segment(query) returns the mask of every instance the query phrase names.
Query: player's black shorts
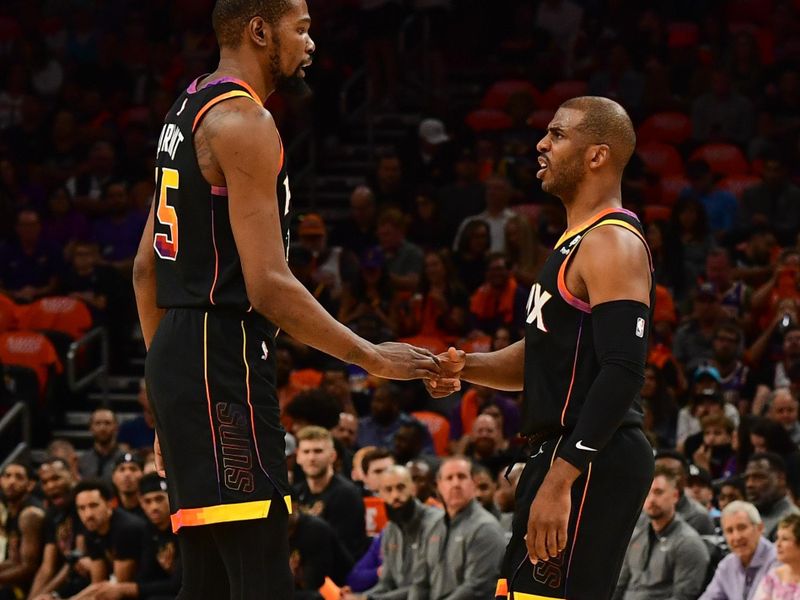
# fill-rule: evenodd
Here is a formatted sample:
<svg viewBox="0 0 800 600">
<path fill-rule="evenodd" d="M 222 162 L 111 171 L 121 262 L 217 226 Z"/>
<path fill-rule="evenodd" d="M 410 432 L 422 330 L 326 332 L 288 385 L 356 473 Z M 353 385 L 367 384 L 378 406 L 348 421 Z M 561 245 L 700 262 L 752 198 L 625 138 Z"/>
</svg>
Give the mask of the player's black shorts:
<svg viewBox="0 0 800 600">
<path fill-rule="evenodd" d="M 275 382 L 274 330 L 260 314 L 225 310 L 171 309 L 166 312 L 152 341 L 146 360 L 146 378 L 168 479 L 173 530 L 186 526 L 266 518 L 272 500 L 289 502 L 284 433 L 280 421 Z"/>
<path fill-rule="evenodd" d="M 632 532 L 652 482 L 654 463 L 651 445 L 638 427 L 624 427 L 617 431 L 584 473 L 573 483 L 567 547 L 557 558 L 534 565 L 529 562 L 525 541 L 530 507 L 537 491 L 549 469 L 558 444 L 563 442 L 563 438 L 555 438 L 544 442 L 532 451 L 518 483 L 511 540 L 506 550 L 496 597 L 511 600 L 567 599 L 572 600 L 607 600 L 613 594 Z"/>
</svg>

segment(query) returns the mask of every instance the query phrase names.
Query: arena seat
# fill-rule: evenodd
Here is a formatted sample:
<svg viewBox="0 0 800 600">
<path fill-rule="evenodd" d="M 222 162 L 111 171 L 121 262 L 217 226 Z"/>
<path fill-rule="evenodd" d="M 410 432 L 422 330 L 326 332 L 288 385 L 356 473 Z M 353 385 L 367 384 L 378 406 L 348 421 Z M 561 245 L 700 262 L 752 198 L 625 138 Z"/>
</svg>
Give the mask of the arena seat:
<svg viewBox="0 0 800 600">
<path fill-rule="evenodd" d="M 690 157 L 691 160 L 703 159 L 709 164 L 713 173 L 720 175 L 741 175 L 750 173 L 750 167 L 746 158 L 738 146 L 726 143 L 710 143 L 702 146 L 693 151 Z"/>
<path fill-rule="evenodd" d="M 639 157 L 645 164 L 648 170 L 653 173 L 661 176 L 674 175 L 680 175 L 684 173 L 684 168 L 683 161 L 677 149 L 673 146 L 659 142 L 651 142 L 641 145 L 637 148 L 636 152 Z"/>
<path fill-rule="evenodd" d="M 445 456 L 447 453 L 450 434 L 450 424 L 447 418 L 435 412 L 429 411 L 416 411 L 411 413 L 411 416 L 423 423 L 428 429 L 433 440 L 434 450 L 438 456 Z"/>
<path fill-rule="evenodd" d="M 53 345 L 47 337 L 41 333 L 33 331 L 14 331 L 0 334 L 0 363 L 4 364 L 29 368 L 35 372 L 39 383 L 39 391 L 42 396 L 47 388 L 51 373 L 60 374 L 63 370 L 62 364 Z"/>
<path fill-rule="evenodd" d="M 659 184 L 660 197 L 659 198 L 659 203 L 664 205 L 671 206 L 675 203 L 680 194 L 689 184 L 688 179 L 682 175 L 668 175 L 660 179 Z"/>
<path fill-rule="evenodd" d="M 40 299 L 28 306 L 21 312 L 19 325 L 21 329 L 27 329 L 37 331 L 53 331 L 67 335 L 74 341 L 83 336 L 92 327 L 92 316 L 85 303 L 81 300 L 64 296 L 54 296 Z"/>
<path fill-rule="evenodd" d="M 486 92 L 481 103 L 481 108 L 488 109 L 504 110 L 510 97 L 516 94 L 526 94 L 532 97 L 537 107 L 540 101 L 541 93 L 530 82 L 522 80 L 504 80 L 493 83 Z"/>
<path fill-rule="evenodd" d="M 676 145 L 682 144 L 691 137 L 692 130 L 691 119 L 686 115 L 679 112 L 671 112 L 667 111 L 654 114 L 647 118 L 639 127 L 637 133 L 638 142 L 642 143 L 656 141 Z"/>
<path fill-rule="evenodd" d="M 0 294 L 0 333 L 12 330 L 18 328 L 18 321 L 20 308 L 11 298 L 4 294 Z"/>
<path fill-rule="evenodd" d="M 465 120 L 467 124 L 474 132 L 493 131 L 509 129 L 512 125 L 511 117 L 500 110 L 494 109 L 477 109 L 468 114 Z"/>
<path fill-rule="evenodd" d="M 563 102 L 571 98 L 585 95 L 588 88 L 587 82 L 582 80 L 566 80 L 552 84 L 542 96 L 540 103 L 541 108 L 557 109 Z"/>
</svg>

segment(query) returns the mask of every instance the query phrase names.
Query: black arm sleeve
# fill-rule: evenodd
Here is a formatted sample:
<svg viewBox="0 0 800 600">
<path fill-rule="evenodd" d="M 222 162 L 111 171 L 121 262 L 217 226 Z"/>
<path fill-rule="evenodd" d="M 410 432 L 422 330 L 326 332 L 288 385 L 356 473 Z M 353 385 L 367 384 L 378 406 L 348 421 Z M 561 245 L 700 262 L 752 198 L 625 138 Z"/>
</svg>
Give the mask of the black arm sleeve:
<svg viewBox="0 0 800 600">
<path fill-rule="evenodd" d="M 644 303 L 631 300 L 619 300 L 600 304 L 592 308 L 592 322 L 594 346 L 600 366 L 600 371 L 589 390 L 575 428 L 568 438 L 560 446 L 558 455 L 581 471 L 585 469 L 595 456 L 605 445 L 620 425 L 640 390 L 644 380 L 644 368 L 646 360 L 650 310 Z"/>
</svg>

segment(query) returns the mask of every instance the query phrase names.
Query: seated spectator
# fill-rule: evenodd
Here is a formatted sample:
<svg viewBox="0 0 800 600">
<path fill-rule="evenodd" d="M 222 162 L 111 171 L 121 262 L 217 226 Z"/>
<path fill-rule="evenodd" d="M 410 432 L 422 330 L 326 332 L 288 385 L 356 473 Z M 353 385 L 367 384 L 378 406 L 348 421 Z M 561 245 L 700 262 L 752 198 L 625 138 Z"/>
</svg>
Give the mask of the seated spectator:
<svg viewBox="0 0 800 600">
<path fill-rule="evenodd" d="M 45 514 L 39 502 L 30 494 L 35 484 L 29 465 L 13 461 L 6 463 L 0 474 L 0 488 L 2 495 L 0 502 L 0 536 L 4 543 L 4 559 L 0 564 L 0 600 L 14 600 L 28 592 L 42 558 L 44 544 L 42 528 Z"/>
<path fill-rule="evenodd" d="M 727 505 L 735 501 L 744 501 L 746 496 L 744 482 L 741 476 L 736 476 L 726 480 L 719 484 L 719 490 L 716 496 L 720 511 L 723 511 Z"/>
<path fill-rule="evenodd" d="M 786 469 L 786 476 L 787 484 L 792 494 L 796 497 L 800 494 L 800 448 L 793 443 L 788 433 L 782 425 L 766 418 L 755 418 L 750 422 L 749 432 L 750 444 L 755 453 L 773 453 L 779 455 L 784 462 Z"/>
<path fill-rule="evenodd" d="M 754 110 L 751 101 L 731 87 L 730 75 L 723 69 L 719 68 L 713 71 L 711 78 L 711 87 L 708 92 L 697 97 L 692 104 L 691 115 L 693 133 L 692 138 L 698 142 L 728 142 L 736 144 L 746 144 L 754 131 L 755 119 Z"/>
<path fill-rule="evenodd" d="M 656 466 L 653 482 L 643 508 L 649 520 L 648 525 L 637 529 L 634 533 L 627 551 L 613 600 L 630 600 L 645 598 L 649 600 L 688 599 L 697 597 L 702 590 L 709 554 L 700 536 L 678 513 L 677 504 L 681 497 L 675 472 L 663 466 Z"/>
<path fill-rule="evenodd" d="M 333 288 L 326 282 L 321 282 L 314 279 L 313 275 L 315 267 L 314 257 L 312 252 L 304 246 L 294 245 L 289 251 L 288 265 L 293 275 L 317 301 L 321 305 L 331 314 L 335 315 L 338 310 L 338 302 L 333 296 Z"/>
<path fill-rule="evenodd" d="M 126 184 L 122 182 L 110 182 L 103 188 L 102 201 L 105 207 L 105 215 L 94 222 L 93 237 L 98 244 L 103 262 L 123 273 L 128 273 L 133 266 L 133 259 L 137 252 L 146 216 L 132 209 Z"/>
<path fill-rule="evenodd" d="M 90 559 L 79 560 L 84 553 L 84 530 L 75 507 L 72 491 L 76 481 L 66 463 L 60 458 L 48 458 L 39 468 L 39 478 L 48 508 L 45 515 L 43 533 L 44 549 L 42 561 L 33 580 L 28 598 L 35 600 L 52 600 L 54 592 L 61 598 L 66 598 L 78 593 L 90 584 L 88 566 Z"/>
<path fill-rule="evenodd" d="M 294 580 L 294 599 L 299 600 L 317 600 L 321 597 L 318 590 L 323 586 L 327 577 L 339 585 L 344 584 L 345 576 L 353 564 L 352 559 L 330 524 L 321 518 L 301 511 L 295 499 L 292 512 L 289 516 L 289 532 L 290 566 Z"/>
<path fill-rule="evenodd" d="M 675 443 L 678 409 L 673 393 L 665 383 L 662 370 L 652 363 L 648 363 L 645 368 L 645 378 L 640 394 L 644 402 L 645 416 L 646 422 L 649 418 L 649 429 L 655 436 L 654 442 L 657 448 L 670 448 L 675 447 Z"/>
<path fill-rule="evenodd" d="M 120 456 L 115 462 L 114 470 L 112 474 L 112 480 L 117 502 L 117 507 L 144 520 L 147 519 L 140 501 L 139 483 L 143 475 L 143 469 L 144 465 L 142 459 L 136 454 L 128 452 Z"/>
<path fill-rule="evenodd" d="M 415 195 L 415 203 L 408 229 L 410 241 L 426 251 L 435 251 L 446 244 L 448 237 L 446 229 L 446 221 L 436 201 L 434 189 L 426 185 L 421 185 Z"/>
<path fill-rule="evenodd" d="M 415 419 L 400 410 L 400 389 L 395 383 L 384 383 L 375 390 L 370 405 L 370 415 L 360 419 L 358 434 L 358 445 L 362 447 L 371 445 L 379 447 L 390 448 L 394 447 L 394 437 L 401 425 Z M 434 454 L 432 439 L 428 432 L 425 444 L 425 452 Z"/>
<path fill-rule="evenodd" d="M 499 521 L 500 519 L 500 512 L 495 503 L 495 495 L 497 491 L 497 484 L 495 478 L 499 475 L 493 475 L 488 468 L 480 464 L 475 464 L 472 470 L 472 477 L 476 492 L 476 498 L 482 507 Z"/>
<path fill-rule="evenodd" d="M 772 263 L 779 248 L 777 242 L 775 234 L 770 225 L 751 226 L 744 242 L 734 255 L 735 271 L 738 277 L 753 287 L 762 285 L 771 275 L 774 269 Z"/>
<path fill-rule="evenodd" d="M 475 498 L 475 488 L 471 476 L 471 465 L 469 460 L 462 457 L 449 457 L 442 462 L 437 479 L 437 487 L 445 505 L 446 513 L 437 519 L 428 531 L 418 552 L 413 571 L 413 581 L 408 596 L 408 600 L 428 600 L 463 597 L 487 598 L 492 596 L 499 573 L 499 562 L 505 546 L 505 537 L 496 519 L 481 507 Z"/>
<path fill-rule="evenodd" d="M 754 379 L 751 375 L 750 367 L 741 360 L 742 351 L 744 343 L 744 333 L 738 326 L 732 323 L 724 323 L 716 328 L 712 343 L 712 358 L 711 362 L 720 375 L 720 384 L 726 404 L 742 409 L 749 410 L 749 402 L 755 395 L 755 384 Z"/>
<path fill-rule="evenodd" d="M 797 583 L 800 578 L 800 516 L 793 514 L 782 519 L 778 526 L 776 545 L 776 554 L 777 560 L 780 564 L 773 567 L 764 577 L 758 587 L 753 600 L 774 600 L 784 598 L 792 598 L 797 595 Z"/>
<path fill-rule="evenodd" d="M 399 211 L 409 209 L 410 192 L 407 181 L 404 177 L 404 166 L 400 157 L 394 151 L 384 151 L 378 158 L 373 176 L 369 178 L 369 187 L 373 190 L 379 210 L 395 209 Z"/>
<path fill-rule="evenodd" d="M 142 552 L 142 546 L 145 533 L 145 523 L 141 519 L 122 510 L 113 508 L 111 491 L 102 480 L 90 480 L 81 481 L 74 489 L 76 509 L 85 530 L 86 555 L 91 559 L 90 573 L 92 585 L 77 596 L 74 600 L 83 600 L 83 597 L 92 598 L 99 584 L 106 581 L 113 575 L 115 581 L 121 583 L 134 581 L 138 565 Z"/>
<path fill-rule="evenodd" d="M 355 188 L 349 197 L 350 209 L 348 217 L 336 229 L 332 238 L 332 243 L 346 248 L 359 256 L 363 255 L 367 250 L 377 245 L 378 241 L 375 234 L 377 213 L 375 196 L 371 189 L 363 184 Z"/>
<path fill-rule="evenodd" d="M 792 501 L 788 493 L 785 463 L 781 457 L 773 453 L 755 453 L 749 458 L 744 475 L 747 500 L 755 505 L 761 516 L 764 526 L 764 534 L 771 542 L 776 539 L 778 524 L 783 518 L 791 514 L 800 514 L 800 510 Z"/>
<path fill-rule="evenodd" d="M 452 242 L 459 227 L 467 217 L 480 213 L 485 205 L 485 188 L 479 178 L 478 166 L 474 150 L 470 148 L 462 148 L 456 158 L 454 170 L 455 178 L 452 182 L 440 188 L 438 196 L 438 201 L 441 216 L 445 222 L 446 234 L 442 241 Z"/>
<path fill-rule="evenodd" d="M 720 512 L 714 505 L 714 491 L 711 473 L 704 468 L 699 467 L 694 464 L 690 464 L 686 492 L 689 497 L 699 503 L 708 513 L 715 524 L 719 522 Z"/>
<path fill-rule="evenodd" d="M 90 419 L 89 428 L 93 441 L 93 446 L 82 454 L 79 460 L 79 468 L 82 478 L 100 478 L 110 483 L 116 460 L 124 453 L 117 443 L 118 422 L 115 414 L 109 409 L 99 408 L 93 412 Z"/>
<path fill-rule="evenodd" d="M 298 431 L 297 463 L 301 468 L 305 476 L 305 481 L 295 486 L 295 491 L 301 511 L 321 518 L 331 525 L 353 560 L 360 557 L 367 548 L 368 542 L 365 532 L 365 519 L 364 506 L 358 488 L 341 476 L 334 473 L 333 466 L 336 459 L 336 452 L 333 446 L 333 439 L 329 431 L 320 427 L 310 426 Z"/>
<path fill-rule="evenodd" d="M 689 162 L 686 167 L 686 174 L 690 185 L 681 192 L 680 198 L 691 197 L 699 201 L 705 209 L 709 227 L 711 232 L 719 236 L 733 229 L 736 222 L 738 206 L 736 198 L 731 192 L 715 187 L 715 176 L 706 160 L 698 159 Z"/>
<path fill-rule="evenodd" d="M 329 430 L 336 426 L 341 409 L 336 399 L 320 389 L 309 389 L 300 393 L 286 406 L 285 413 L 290 421 L 290 433 L 296 436 L 299 431 L 309 425 L 317 426 Z"/>
<path fill-rule="evenodd" d="M 109 307 L 109 300 L 118 299 L 119 275 L 111 268 L 100 264 L 100 258 L 97 245 L 92 242 L 77 240 L 72 246 L 70 264 L 62 279 L 61 289 L 65 295 L 82 300 L 89 308 L 95 321 L 105 323 L 109 311 L 114 309 Z"/>
<path fill-rule="evenodd" d="M 501 411 L 503 419 L 503 437 L 512 438 L 519 431 L 520 419 L 520 409 L 518 404 L 512 399 L 499 392 L 488 387 L 472 384 L 468 390 L 464 393 L 460 404 L 455 406 L 450 416 L 451 436 L 452 440 L 459 440 L 465 435 L 471 433 L 476 418 L 488 407 L 494 405 Z M 493 344 L 493 350 L 502 349 Z M 498 332 L 504 329 L 499 327 Z"/>
<path fill-rule="evenodd" d="M 732 443 L 733 433 L 735 428 L 732 422 L 725 416 L 721 414 L 709 414 L 701 419 L 701 432 L 687 438 L 684 450 L 685 455 L 690 458 L 693 464 L 707 471 L 713 479 L 727 478 L 735 474 L 736 468 L 736 459 Z"/>
<path fill-rule="evenodd" d="M 329 290 L 330 300 L 338 302 L 341 295 L 343 282 L 353 280 L 359 268 L 358 260 L 352 253 L 345 250 L 340 246 L 329 246 L 328 241 L 328 230 L 322 217 L 314 213 L 302 216 L 298 229 L 299 244 L 311 254 L 312 259 L 310 276 L 316 288 L 325 287 Z"/>
<path fill-rule="evenodd" d="M 669 229 L 670 245 L 676 244 L 680 246 L 682 259 L 682 269 L 687 288 L 695 284 L 703 273 L 707 254 L 715 245 L 708 223 L 705 209 L 698 199 L 687 197 L 676 201 L 672 210 Z"/>
<path fill-rule="evenodd" d="M 415 496 L 421 503 L 439 508 L 443 506 L 437 498 L 435 472 L 433 468 L 426 462 L 422 460 L 415 460 L 406 465 L 411 476 L 414 487 L 414 492 Z"/>
<path fill-rule="evenodd" d="M 518 482 L 524 468 L 525 463 L 517 462 L 504 472 L 499 473 L 496 480 L 497 484 L 494 496 L 494 503 L 500 513 L 499 521 L 508 539 L 510 539 L 514 512 L 515 497 Z"/>
<path fill-rule="evenodd" d="M 385 257 L 379 248 L 371 248 L 361 259 L 361 272 L 355 277 L 354 281 L 346 283 L 343 288 L 338 317 L 339 321 L 350 326 L 363 317 L 372 316 L 378 319 L 383 326 L 392 329 L 396 326 L 391 316 L 395 292 L 385 261 Z"/>
<path fill-rule="evenodd" d="M 471 294 L 484 283 L 487 269 L 487 259 L 491 245 L 491 236 L 488 223 L 481 219 L 474 219 L 467 223 L 457 244 L 454 248 L 455 252 L 453 259 L 454 264 L 459 281 L 463 284 L 467 292 Z"/>
<path fill-rule="evenodd" d="M 148 449 L 153 447 L 155 434 L 155 421 L 146 387 L 146 380 L 141 378 L 137 399 L 142 411 L 141 415 L 120 424 L 117 438 L 120 445 L 124 445 L 130 450 L 135 450 Z"/>
<path fill-rule="evenodd" d="M 379 488 L 382 474 L 395 464 L 395 460 L 390 451 L 384 448 L 377 448 L 365 454 L 362 460 L 362 469 L 364 473 L 363 489 L 365 512 L 366 532 L 369 537 L 373 538 L 380 534 L 387 522 L 386 505 L 379 496 Z"/>
<path fill-rule="evenodd" d="M 476 465 L 480 464 L 490 471 L 493 480 L 499 472 L 507 467 L 513 460 L 513 455 L 508 448 L 508 443 L 503 436 L 502 430 L 496 419 L 490 415 L 481 414 L 476 418 L 471 432 L 468 436 L 468 442 L 464 450 L 465 456 L 471 459 Z"/>
<path fill-rule="evenodd" d="M 747 314 L 751 307 L 751 301 L 753 292 L 752 288 L 740 279 L 734 279 L 734 271 L 728 251 L 723 248 L 715 248 L 710 250 L 706 258 L 704 280 L 715 285 L 721 296 L 721 308 L 726 317 L 734 321 L 741 326 L 747 326 Z"/>
<path fill-rule="evenodd" d="M 406 225 L 403 213 L 396 209 L 387 209 L 378 217 L 377 234 L 379 242 L 379 247 L 386 261 L 386 267 L 393 288 L 398 291 L 415 291 L 423 268 L 423 254 L 422 249 L 406 240 Z"/>
<path fill-rule="evenodd" d="M 763 536 L 764 528 L 761 518 L 755 506 L 746 502 L 733 501 L 723 509 L 721 519 L 722 530 L 731 553 L 722 559 L 718 565 L 712 580 L 699 600 L 753 600 L 755 592 L 764 576 L 774 566 L 776 558 L 774 545 Z"/>
<path fill-rule="evenodd" d="M 493 254 L 489 256 L 485 283 L 478 288 L 470 299 L 470 312 L 474 328 L 486 332 L 493 332 L 501 326 L 509 327 L 515 332 L 521 331 L 524 323 L 525 315 L 525 306 L 528 294 L 526 290 L 518 284 L 509 271 L 506 257 L 502 254 Z"/>
<path fill-rule="evenodd" d="M 724 317 L 721 307 L 719 294 L 715 285 L 710 283 L 701 283 L 693 293 L 692 315 L 689 320 L 679 327 L 676 332 L 673 343 L 673 351 L 676 359 L 690 372 L 696 369 L 699 365 L 712 359 L 713 355 L 713 342 L 714 334 Z"/>
<path fill-rule="evenodd" d="M 358 417 L 349 412 L 341 412 L 339 416 L 339 420 L 336 426 L 330 430 L 335 440 L 339 441 L 345 449 L 352 452 L 357 447 L 356 443 L 358 432 Z"/>
<path fill-rule="evenodd" d="M 800 227 L 800 189 L 791 180 L 785 156 L 778 152 L 772 152 L 764 158 L 761 183 L 744 190 L 740 201 L 739 224 L 743 229 L 755 225 L 770 225 L 776 228 L 776 232 L 783 242 L 788 243 L 793 242 L 791 238 Z"/>
<path fill-rule="evenodd" d="M 62 262 L 60 255 L 41 234 L 42 227 L 39 214 L 32 210 L 22 210 L 17 214 L 15 229 L 16 237 L 0 249 L 0 289 L 17 302 L 28 303 L 44 296 L 51 295 L 56 291 Z"/>
<path fill-rule="evenodd" d="M 452 249 L 457 250 L 460 246 L 461 238 L 465 233 L 468 223 L 476 219 L 486 222 L 490 231 L 490 252 L 495 253 L 503 252 L 505 245 L 505 231 L 506 223 L 515 216 L 514 211 L 508 208 L 514 191 L 509 181 L 502 176 L 496 175 L 485 180 L 484 184 L 486 191 L 486 211 L 466 218 L 459 227 Z"/>
<path fill-rule="evenodd" d="M 66 255 L 73 251 L 73 242 L 77 240 L 88 239 L 90 230 L 89 223 L 85 215 L 73 209 L 72 204 L 72 198 L 68 190 L 62 186 L 52 191 L 48 200 L 48 214 L 45 218 L 43 228 L 44 237 L 57 247 L 63 249 Z"/>
<path fill-rule="evenodd" d="M 66 188 L 74 199 L 75 207 L 85 214 L 93 216 L 105 214 L 106 208 L 102 200 L 104 187 L 111 182 L 117 170 L 116 163 L 116 155 L 113 145 L 106 141 L 98 141 L 93 144 L 88 153 L 86 171 L 69 178 L 66 183 Z"/>
<path fill-rule="evenodd" d="M 696 501 L 688 497 L 685 490 L 688 484 L 689 466 L 685 457 L 675 450 L 661 450 L 656 453 L 655 462 L 657 468 L 662 467 L 670 470 L 675 476 L 675 485 L 679 494 L 677 502 L 676 509 L 681 518 L 701 535 L 712 535 L 714 531 L 713 523 L 706 509 Z"/>
<path fill-rule="evenodd" d="M 80 474 L 78 464 L 79 458 L 77 453 L 73 444 L 67 440 L 60 438 L 55 438 L 47 445 L 47 456 L 49 457 L 62 459 L 69 469 L 73 479 L 76 483 L 80 478 Z"/>
<path fill-rule="evenodd" d="M 426 441 L 430 435 L 430 432 L 424 424 L 416 420 L 412 420 L 401 425 L 396 432 L 394 439 L 393 454 L 398 464 L 406 464 L 414 461 L 421 460 L 426 462 L 433 466 L 437 466 L 439 462 L 437 457 L 425 452 Z"/>
<path fill-rule="evenodd" d="M 798 423 L 798 401 L 792 393 L 790 389 L 785 387 L 774 390 L 771 394 L 767 406 L 767 418 L 774 422 L 778 423 L 784 427 L 795 446 L 800 444 L 800 423 Z"/>
<path fill-rule="evenodd" d="M 424 505 L 414 497 L 411 476 L 408 470 L 401 466 L 393 466 L 383 473 L 380 480 L 380 496 L 384 500 L 389 521 L 381 536 L 381 555 L 383 560 L 378 583 L 361 594 L 352 594 L 347 588 L 343 589 L 343 600 L 390 600 L 407 596 L 412 582 L 412 569 L 416 556 L 416 551 L 423 546 L 429 530 L 441 514 L 440 510 Z"/>
<path fill-rule="evenodd" d="M 689 437 L 701 431 L 700 421 L 703 417 L 713 414 L 723 414 L 733 422 L 734 426 L 738 426 L 739 420 L 739 414 L 734 406 L 726 403 L 722 397 L 719 373 L 714 366 L 702 365 L 694 373 L 689 404 L 679 411 L 676 439 L 678 448 L 684 448 L 686 442 Z"/>
</svg>

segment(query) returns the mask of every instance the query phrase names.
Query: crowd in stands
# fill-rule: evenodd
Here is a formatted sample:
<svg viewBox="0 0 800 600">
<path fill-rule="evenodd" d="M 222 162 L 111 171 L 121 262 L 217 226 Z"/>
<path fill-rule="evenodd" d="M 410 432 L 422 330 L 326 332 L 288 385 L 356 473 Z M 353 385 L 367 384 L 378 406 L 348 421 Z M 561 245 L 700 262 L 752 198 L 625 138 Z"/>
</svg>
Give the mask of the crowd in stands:
<svg viewBox="0 0 800 600">
<path fill-rule="evenodd" d="M 494 0 L 327 0 L 311 4 L 318 60 L 308 74 L 313 96 L 299 104 L 273 97 L 269 103 L 286 138 L 310 125 L 322 145 L 334 144 L 346 123 L 337 109 L 342 86 L 363 65 L 372 110 L 422 115 L 404 143 L 378 149 L 372 171 L 360 173 L 346 207 L 307 207 L 294 217 L 290 269 L 329 312 L 370 341 L 402 340 L 440 352 L 452 345 L 472 352 L 502 349 L 522 337 L 528 292 L 566 223 L 560 203 L 539 190 L 535 145 L 561 100 L 588 93 L 616 98 L 628 110 L 637 128 L 638 146 L 624 177 L 623 204 L 641 217 L 653 256 L 657 293 L 642 402 L 645 429 L 656 454 L 656 474 L 625 561 L 615 599 L 800 599 L 800 169 L 800 3 L 792 0 Z M 95 326 L 105 327 L 111 341 L 113 372 L 127 368 L 129 355 L 140 353 L 129 273 L 153 191 L 152 175 L 159 124 L 174 98 L 197 76 L 214 68 L 216 44 L 209 25 L 212 0 L 9 2 L 0 4 L 0 362 L 4 370 L 3 412 L 12 398 L 28 397 L 35 414 L 35 441 L 48 455 L 42 464 L 12 461 L 0 473 L 0 600 L 173 598 L 180 585 L 180 562 L 169 520 L 168 482 L 153 473 L 153 419 L 142 384 L 140 417 L 120 423 L 109 407 L 92 407 L 90 448 L 80 449 L 50 435 L 66 404 L 65 349 Z M 281 335 L 274 361 L 295 507 L 290 520 L 291 566 L 299 599 L 493 598 L 525 450 L 518 436 L 522 397 L 470 384 L 444 400 L 431 400 L 420 383 L 387 383 Z M 417 46 L 396 43 L 411 15 L 425 32 Z"/>
</svg>

